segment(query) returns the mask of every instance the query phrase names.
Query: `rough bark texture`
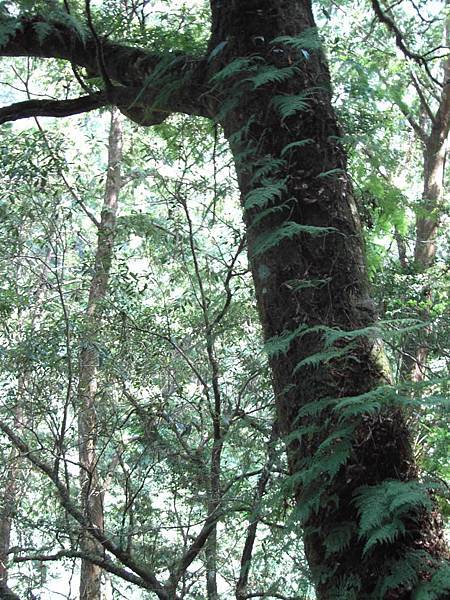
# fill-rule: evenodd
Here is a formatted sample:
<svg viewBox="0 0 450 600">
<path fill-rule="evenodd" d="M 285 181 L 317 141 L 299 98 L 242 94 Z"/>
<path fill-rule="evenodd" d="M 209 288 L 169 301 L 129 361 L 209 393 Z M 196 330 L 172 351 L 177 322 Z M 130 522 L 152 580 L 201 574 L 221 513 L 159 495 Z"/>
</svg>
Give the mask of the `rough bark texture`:
<svg viewBox="0 0 450 600">
<path fill-rule="evenodd" d="M 301 326 L 322 326 L 350 330 L 366 327 L 375 321 L 374 309 L 369 297 L 359 222 L 346 169 L 345 154 L 339 142 L 341 134 L 331 105 L 329 72 L 321 53 L 271 41 L 280 36 L 295 36 L 315 26 L 309 2 L 288 0 L 277 3 L 262 0 L 253 2 L 235 0 L 231 5 L 213 2 L 213 32 L 210 51 L 226 40 L 223 52 L 212 62 L 215 72 L 238 57 L 262 58 L 268 64 L 283 68 L 298 64 L 296 75 L 277 85 L 270 84 L 252 91 L 251 83 L 243 81 L 252 73 L 241 73 L 221 87 L 223 103 L 233 95 L 234 102 L 220 119 L 235 156 L 247 227 L 249 254 L 263 329 L 266 340 L 298 331 Z M 326 553 L 327 539 L 338 529 L 359 522 L 353 496 L 360 486 L 374 486 L 391 479 L 414 480 L 417 476 L 409 434 L 401 410 L 384 408 L 374 416 L 365 415 L 353 418 L 354 434 L 350 457 L 330 481 L 326 496 L 304 522 L 305 548 L 319 598 L 333 600 L 340 589 L 345 589 L 348 598 L 367 598 L 373 593 L 380 578 L 387 574 L 393 561 L 407 549 L 426 548 L 435 556 L 445 553 L 441 533 L 432 515 L 423 515 L 418 525 L 412 526 L 396 543 L 385 543 L 365 561 L 363 554 L 363 541 L 354 533 L 345 549 Z M 280 427 L 289 438 L 288 451 L 291 473 L 298 474 L 310 465 L 320 445 L 338 426 L 338 416 L 324 411 L 317 416 L 299 418 L 299 410 L 323 399 L 361 395 L 388 382 L 376 341 L 367 337 L 357 337 L 349 354 L 315 367 L 297 367 L 302 360 L 324 349 L 323 335 L 317 331 L 299 335 L 292 334 L 287 352 L 274 353 L 270 358 Z M 252 203 L 252 191 L 264 185 L 256 170 L 268 164 L 268 159 L 282 157 L 286 161 L 272 168 L 267 177 L 284 182 L 281 194 L 274 196 L 262 207 L 275 209 L 264 213 Z M 307 107 L 283 119 L 277 111 L 273 96 L 306 96 Z M 313 492 L 310 486 L 295 485 L 294 492 L 300 507 Z M 303 225 L 334 230 L 316 235 L 306 232 Z M 410 598 L 410 590 L 397 588 L 391 598 Z M 262 244 L 279 233 L 279 242 L 262 252 Z M 311 433 L 300 438 L 293 432 L 308 425 Z M 300 140 L 310 140 L 287 151 L 287 145 Z M 286 227 L 298 233 L 289 238 Z M 336 452 L 341 440 L 335 439 Z"/>
<path fill-rule="evenodd" d="M 118 197 L 121 185 L 120 167 L 122 152 L 121 127 L 119 113 L 113 110 L 109 140 L 108 165 L 104 200 L 98 234 L 98 240 L 95 261 L 95 269 L 91 284 L 86 315 L 86 328 L 87 332 L 80 355 L 80 370 L 78 394 L 79 408 L 78 426 L 79 430 L 79 458 L 80 462 L 81 498 L 84 512 L 91 525 L 100 531 L 104 530 L 103 497 L 103 490 L 97 467 L 97 450 L 96 446 L 97 430 L 96 399 L 97 391 L 97 376 L 99 360 L 98 348 L 94 342 L 101 326 L 102 304 L 107 294 L 115 231 Z M 80 579 L 80 600 L 100 600 L 102 568 L 87 560 L 82 560 Z M 82 543 L 83 549 L 87 554 L 103 556 L 103 546 L 87 533 L 83 537 Z"/>
</svg>

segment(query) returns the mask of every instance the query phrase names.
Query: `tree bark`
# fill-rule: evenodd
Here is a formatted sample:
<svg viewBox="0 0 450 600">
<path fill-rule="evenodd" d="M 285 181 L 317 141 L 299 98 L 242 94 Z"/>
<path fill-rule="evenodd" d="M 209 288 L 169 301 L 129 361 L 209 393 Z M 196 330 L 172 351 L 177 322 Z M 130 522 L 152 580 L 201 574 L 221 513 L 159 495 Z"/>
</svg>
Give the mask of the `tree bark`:
<svg viewBox="0 0 450 600">
<path fill-rule="evenodd" d="M 96 342 L 98 334 L 101 329 L 101 321 L 104 301 L 108 292 L 108 286 L 116 224 L 116 219 L 121 180 L 120 169 L 122 153 L 122 138 L 120 117 L 118 111 L 112 111 L 108 155 L 108 165 L 103 206 L 99 225 L 94 274 L 91 282 L 85 320 L 86 333 L 80 354 L 80 368 L 78 393 L 79 415 L 78 420 L 81 500 L 84 512 L 92 527 L 100 531 L 104 530 L 103 491 L 97 466 L 97 401 L 99 354 Z M 80 600 L 101 600 L 102 568 L 85 559 L 81 562 L 80 585 Z M 82 548 L 87 554 L 103 556 L 103 546 L 85 531 L 82 541 Z"/>
<path fill-rule="evenodd" d="M 391 480 L 413 481 L 418 477 L 408 429 L 401 409 L 385 407 L 372 414 L 357 413 L 349 420 L 353 433 L 350 449 L 342 445 L 341 415 L 331 410 L 319 410 L 319 402 L 348 397 L 355 399 L 389 382 L 377 341 L 366 335 L 355 336 L 350 350 L 340 358 L 329 359 L 313 366 L 307 360 L 324 351 L 324 328 L 354 331 L 374 324 L 376 316 L 369 294 L 359 221 L 346 166 L 345 153 L 339 141 L 341 133 L 332 108 L 329 73 L 322 53 L 305 44 L 315 25 L 309 1 L 273 3 L 263 0 L 248 2 L 236 0 L 231 5 L 213 1 L 213 33 L 209 51 L 222 47 L 222 52 L 211 63 L 218 82 L 221 68 L 238 58 L 249 58 L 242 71 L 217 87 L 216 94 L 222 94 L 218 116 L 234 154 L 247 228 L 249 256 L 265 339 L 274 350 L 269 354 L 279 423 L 288 441 L 287 447 L 294 495 L 303 515 L 305 549 L 319 599 L 372 597 L 401 553 L 424 547 L 434 556 L 446 556 L 441 531 L 432 514 L 423 512 L 419 523 L 392 542 L 381 543 L 376 551 L 364 557 L 364 540 L 356 534 L 359 515 L 354 501 L 362 486 L 376 487 Z M 297 70 L 292 78 L 251 89 L 252 66 L 257 63 L 286 70 L 296 64 Z M 307 480 L 304 474 L 326 455 L 321 445 L 334 434 L 329 458 L 343 450 L 345 458 L 335 472 L 322 469 L 314 479 Z M 350 540 L 340 550 L 330 551 L 330 541 L 337 531 L 346 529 Z M 275 38 L 304 35 L 305 47 L 293 46 Z M 405 586 L 399 586 L 389 597 L 401 599 L 411 597 Z M 338 354 L 344 343 L 343 338 L 330 348 Z M 283 103 L 289 102 L 299 110 L 283 110 Z M 411 513 L 411 523 L 418 519 Z"/>
</svg>

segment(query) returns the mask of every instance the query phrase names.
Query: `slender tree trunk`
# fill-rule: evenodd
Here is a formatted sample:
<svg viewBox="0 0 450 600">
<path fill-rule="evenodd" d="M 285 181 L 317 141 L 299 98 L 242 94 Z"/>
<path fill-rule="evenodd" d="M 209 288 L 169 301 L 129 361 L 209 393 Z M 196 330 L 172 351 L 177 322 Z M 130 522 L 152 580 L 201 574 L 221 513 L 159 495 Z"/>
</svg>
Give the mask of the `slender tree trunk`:
<svg viewBox="0 0 450 600">
<path fill-rule="evenodd" d="M 80 367 L 78 394 L 79 412 L 78 420 L 81 499 L 84 512 L 93 527 L 102 530 L 104 526 L 103 501 L 103 492 L 97 466 L 97 421 L 96 404 L 97 398 L 99 355 L 96 340 L 101 327 L 102 304 L 107 294 L 116 225 L 118 198 L 121 186 L 120 166 L 122 155 L 122 138 L 119 111 L 113 110 L 111 118 L 108 157 L 108 168 L 105 187 L 104 201 L 99 225 L 94 274 L 91 283 L 85 319 L 86 333 L 79 359 Z M 101 600 L 101 568 L 87 560 L 82 560 L 80 578 L 80 600 Z M 87 554 L 102 555 L 103 549 L 99 542 L 85 532 L 82 541 L 82 548 Z"/>
<path fill-rule="evenodd" d="M 439 104 L 433 119 L 430 118 L 431 123 L 429 136 L 423 137 L 424 146 L 423 157 L 423 176 L 424 186 L 422 200 L 416 220 L 416 240 L 414 254 L 414 261 L 416 270 L 421 273 L 428 271 L 435 263 L 436 253 L 436 240 L 444 208 L 444 191 L 445 169 L 450 119 L 450 57 L 447 57 L 443 65 L 444 83 L 440 98 Z M 416 343 L 407 347 L 403 370 L 414 381 L 424 380 L 429 353 L 427 341 L 430 332 L 428 328 L 424 328 L 419 334 Z M 431 289 L 428 285 L 422 292 L 425 300 L 431 301 Z M 450 19 L 447 19 L 446 37 L 443 44 L 449 45 Z M 428 320 L 429 314 L 425 310 L 421 315 L 424 320 Z M 431 112 L 423 107 L 424 111 L 427 115 Z"/>
<path fill-rule="evenodd" d="M 232 3 L 213 2 L 213 33 L 210 51 L 221 48 L 211 61 L 211 70 L 217 72 L 240 56 L 250 60 L 239 74 L 217 85 L 216 98 L 222 93 L 219 118 L 234 153 L 247 228 L 248 250 L 262 325 L 268 345 L 280 430 L 286 435 L 294 495 L 303 514 L 304 544 L 319 599 L 370 598 L 402 552 L 425 547 L 436 557 L 445 554 L 441 533 L 432 515 L 423 513 L 418 521 L 393 542 L 388 541 L 366 556 L 363 539 L 357 535 L 358 513 L 354 496 L 365 486 L 376 486 L 391 480 L 410 481 L 418 477 L 409 434 L 401 410 L 384 408 L 373 414 L 355 414 L 347 424 L 353 431 L 350 447 L 346 445 L 341 413 L 323 407 L 331 399 L 358 397 L 387 383 L 388 377 L 377 341 L 366 336 L 355 337 L 347 353 L 313 366 L 307 361 L 324 350 L 324 327 L 350 331 L 373 325 L 376 317 L 369 295 L 360 226 L 349 177 L 346 172 L 346 157 L 340 142 L 341 132 L 332 109 L 329 72 L 321 52 L 313 49 L 310 40 L 315 26 L 310 4 L 305 0 L 280 2 L 236 0 Z M 291 65 L 298 69 L 283 81 L 251 89 L 252 65 L 274 66 L 288 75 Z M 304 35 L 304 48 L 274 41 L 275 37 Z M 322 467 L 314 478 L 314 468 L 325 459 L 338 462 L 336 469 Z M 334 550 L 332 544 L 339 531 L 346 531 L 347 542 Z M 411 593 L 400 585 L 391 598 L 407 600 Z M 327 349 L 337 355 L 348 342 L 342 339 Z M 339 465 L 339 452 L 344 456 Z"/>
<path fill-rule="evenodd" d="M 0 589 L 4 588 L 6 589 L 8 577 L 8 561 L 10 546 L 11 534 L 13 519 L 17 510 L 20 486 L 19 476 L 21 465 L 21 459 L 19 453 L 16 448 L 12 448 L 6 469 L 7 472 L 0 507 Z M 14 428 L 20 431 L 22 426 L 23 412 L 21 408 L 20 390 L 22 386 L 21 378 L 19 378 L 19 401 L 15 409 Z"/>
</svg>

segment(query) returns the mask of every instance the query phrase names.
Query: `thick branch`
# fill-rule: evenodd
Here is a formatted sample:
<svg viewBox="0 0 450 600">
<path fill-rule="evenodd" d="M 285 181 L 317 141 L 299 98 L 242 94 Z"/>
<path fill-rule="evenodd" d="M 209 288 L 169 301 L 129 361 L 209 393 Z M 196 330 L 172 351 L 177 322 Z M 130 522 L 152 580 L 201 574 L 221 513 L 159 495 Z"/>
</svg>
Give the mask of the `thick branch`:
<svg viewBox="0 0 450 600">
<path fill-rule="evenodd" d="M 54 117 L 64 117 L 90 111 L 104 106 L 110 103 L 110 100 L 104 92 L 98 92 L 98 93 L 73 99 L 57 101 L 53 100 L 31 100 L 17 103 L 4 107 L 0 108 L 0 124 L 7 122 L 29 117 L 49 116 Z"/>
<path fill-rule="evenodd" d="M 204 85 L 205 67 L 205 59 L 175 53 L 164 56 L 139 48 L 111 42 L 102 37 L 101 46 L 105 73 L 108 79 L 127 87 L 139 90 L 139 95 L 136 102 L 140 105 L 144 103 L 148 109 L 167 115 L 173 112 L 179 112 L 201 116 L 209 116 L 205 95 L 206 89 Z M 74 65 L 86 68 L 90 74 L 100 76 L 97 57 L 98 53 L 97 44 L 92 34 L 87 33 L 82 36 L 76 29 L 56 21 L 47 22 L 42 16 L 31 17 L 22 17 L 17 22 L 17 28 L 0 50 L 0 56 L 21 57 L 54 58 L 68 60 Z M 44 38 L 40 39 L 38 33 L 43 24 L 50 25 L 50 29 Z"/>
</svg>

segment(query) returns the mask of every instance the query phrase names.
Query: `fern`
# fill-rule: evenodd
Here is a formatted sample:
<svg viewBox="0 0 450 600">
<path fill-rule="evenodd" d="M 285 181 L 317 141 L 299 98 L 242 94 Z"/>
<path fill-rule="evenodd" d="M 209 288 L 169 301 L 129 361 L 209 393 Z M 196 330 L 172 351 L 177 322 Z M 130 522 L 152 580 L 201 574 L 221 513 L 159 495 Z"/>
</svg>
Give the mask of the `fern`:
<svg viewBox="0 0 450 600">
<path fill-rule="evenodd" d="M 267 180 L 263 186 L 252 190 L 246 195 L 244 203 L 244 209 L 249 210 L 257 207 L 260 208 L 264 208 L 272 201 L 282 196 L 282 193 L 286 191 L 286 179 L 281 180 Z"/>
<path fill-rule="evenodd" d="M 374 530 L 368 537 L 363 549 L 363 555 L 366 555 L 376 545 L 384 543 L 393 543 L 399 536 L 404 534 L 406 530 L 404 523 L 398 518 L 394 518 L 391 522 L 385 524 Z"/>
<path fill-rule="evenodd" d="M 377 388 L 356 396 L 345 397 L 336 402 L 334 410 L 339 416 L 340 421 L 344 421 L 349 418 L 362 414 L 366 414 L 375 413 L 379 411 L 382 405 L 387 399 L 392 390 L 389 386 L 381 386 Z"/>
<path fill-rule="evenodd" d="M 322 235 L 334 231 L 334 228 L 330 227 L 320 227 L 308 225 L 304 225 L 291 221 L 286 221 L 283 225 L 267 233 L 261 234 L 255 241 L 253 249 L 253 256 L 257 256 L 263 254 L 272 248 L 280 244 L 283 240 L 292 238 L 301 234 L 315 235 L 313 236 Z"/>
<path fill-rule="evenodd" d="M 285 203 L 281 203 L 283 204 L 278 205 L 265 209 L 253 217 L 252 222 L 250 226 L 253 227 L 257 226 L 263 219 L 278 212 L 284 211 L 288 205 Z"/>
<path fill-rule="evenodd" d="M 412 600 L 442 600 L 449 597 L 450 591 L 450 565 L 445 563 L 436 570 L 431 579 L 431 581 L 425 581 L 420 583 L 413 592 L 412 596 Z"/>
<path fill-rule="evenodd" d="M 363 553 L 367 553 L 379 544 L 392 542 L 405 532 L 404 518 L 410 520 L 422 509 L 432 510 L 432 503 L 426 488 L 417 481 L 404 482 L 397 480 L 388 480 L 378 485 L 361 487 L 356 491 L 354 500 L 360 517 L 359 528 L 360 539 L 366 539 Z"/>
<path fill-rule="evenodd" d="M 322 399 L 308 403 L 301 408 L 298 412 L 298 417 L 319 415 L 319 414 L 330 407 L 336 404 L 336 400 L 333 398 L 322 398 Z"/>
<path fill-rule="evenodd" d="M 353 522 L 347 521 L 333 527 L 327 536 L 324 542 L 327 559 L 334 553 L 340 552 L 344 549 L 349 546 L 352 538 L 356 531 L 356 527 Z"/>
<path fill-rule="evenodd" d="M 4 13 L 0 12 L 0 48 L 8 43 L 9 39 L 21 28 L 20 22 L 16 19 Z"/>
<path fill-rule="evenodd" d="M 280 115 L 283 120 L 300 112 L 307 110 L 309 103 L 308 99 L 311 95 L 311 91 L 306 91 L 298 95 L 277 95 L 271 100 L 274 107 Z"/>
<path fill-rule="evenodd" d="M 315 353 L 305 358 L 296 365 L 293 371 L 294 375 L 303 367 L 309 366 L 314 367 L 319 367 L 321 364 L 328 363 L 330 360 L 341 357 L 348 353 L 353 346 L 349 345 L 341 348 L 334 348 Z"/>
<path fill-rule="evenodd" d="M 64 25 L 78 35 L 79 39 L 85 44 L 87 40 L 88 33 L 87 29 L 83 24 L 70 14 L 64 10 L 60 8 L 55 8 L 45 17 L 51 22 L 56 23 L 60 23 Z"/>
<path fill-rule="evenodd" d="M 430 559 L 426 552 L 418 551 L 408 551 L 403 555 L 401 559 L 395 561 L 389 565 L 389 574 L 380 581 L 374 593 L 375 597 L 384 598 L 388 591 L 401 587 L 413 588 L 418 583 L 418 573 L 423 567 L 425 561 Z"/>
<path fill-rule="evenodd" d="M 35 23 L 34 22 L 33 27 L 34 29 L 38 38 L 39 44 L 42 45 L 45 40 L 51 33 L 53 29 L 53 27 L 48 23 L 43 21 L 39 21 Z"/>
<path fill-rule="evenodd" d="M 270 156 L 258 161 L 255 166 L 259 167 L 255 171 L 251 180 L 251 183 L 254 184 L 259 181 L 283 168 L 286 165 L 286 161 L 275 157 Z"/>
<path fill-rule="evenodd" d="M 262 66 L 255 75 L 245 79 L 253 84 L 253 89 L 255 90 L 269 83 L 281 83 L 294 76 L 299 70 L 297 67 L 293 66 L 281 68 L 277 68 L 273 66 Z"/>
<path fill-rule="evenodd" d="M 302 147 L 311 143 L 314 143 L 314 140 L 310 138 L 305 139 L 293 142 L 285 146 L 282 150 L 280 154 L 281 158 L 282 157 L 288 152 L 291 150 Z"/>
<path fill-rule="evenodd" d="M 255 62 L 264 60 L 260 57 L 241 57 L 235 59 L 229 63 L 219 71 L 212 76 L 211 81 L 217 83 L 222 82 L 243 72 L 249 71 L 253 71 L 257 68 Z"/>
<path fill-rule="evenodd" d="M 339 175 L 345 172 L 344 171 L 344 170 L 339 168 L 335 168 L 325 172 L 321 172 L 321 173 L 317 175 L 317 178 L 323 178 L 332 177 L 335 175 Z"/>
<path fill-rule="evenodd" d="M 305 29 L 299 36 L 280 36 L 272 40 L 271 44 L 282 44 L 293 47 L 298 50 L 316 50 L 321 48 L 321 41 L 316 27 Z"/>
<path fill-rule="evenodd" d="M 276 357 L 282 354 L 286 354 L 292 342 L 296 338 L 308 329 L 307 325 L 302 324 L 293 331 L 286 331 L 282 333 L 267 340 L 264 345 L 264 349 L 269 357 Z"/>
</svg>

